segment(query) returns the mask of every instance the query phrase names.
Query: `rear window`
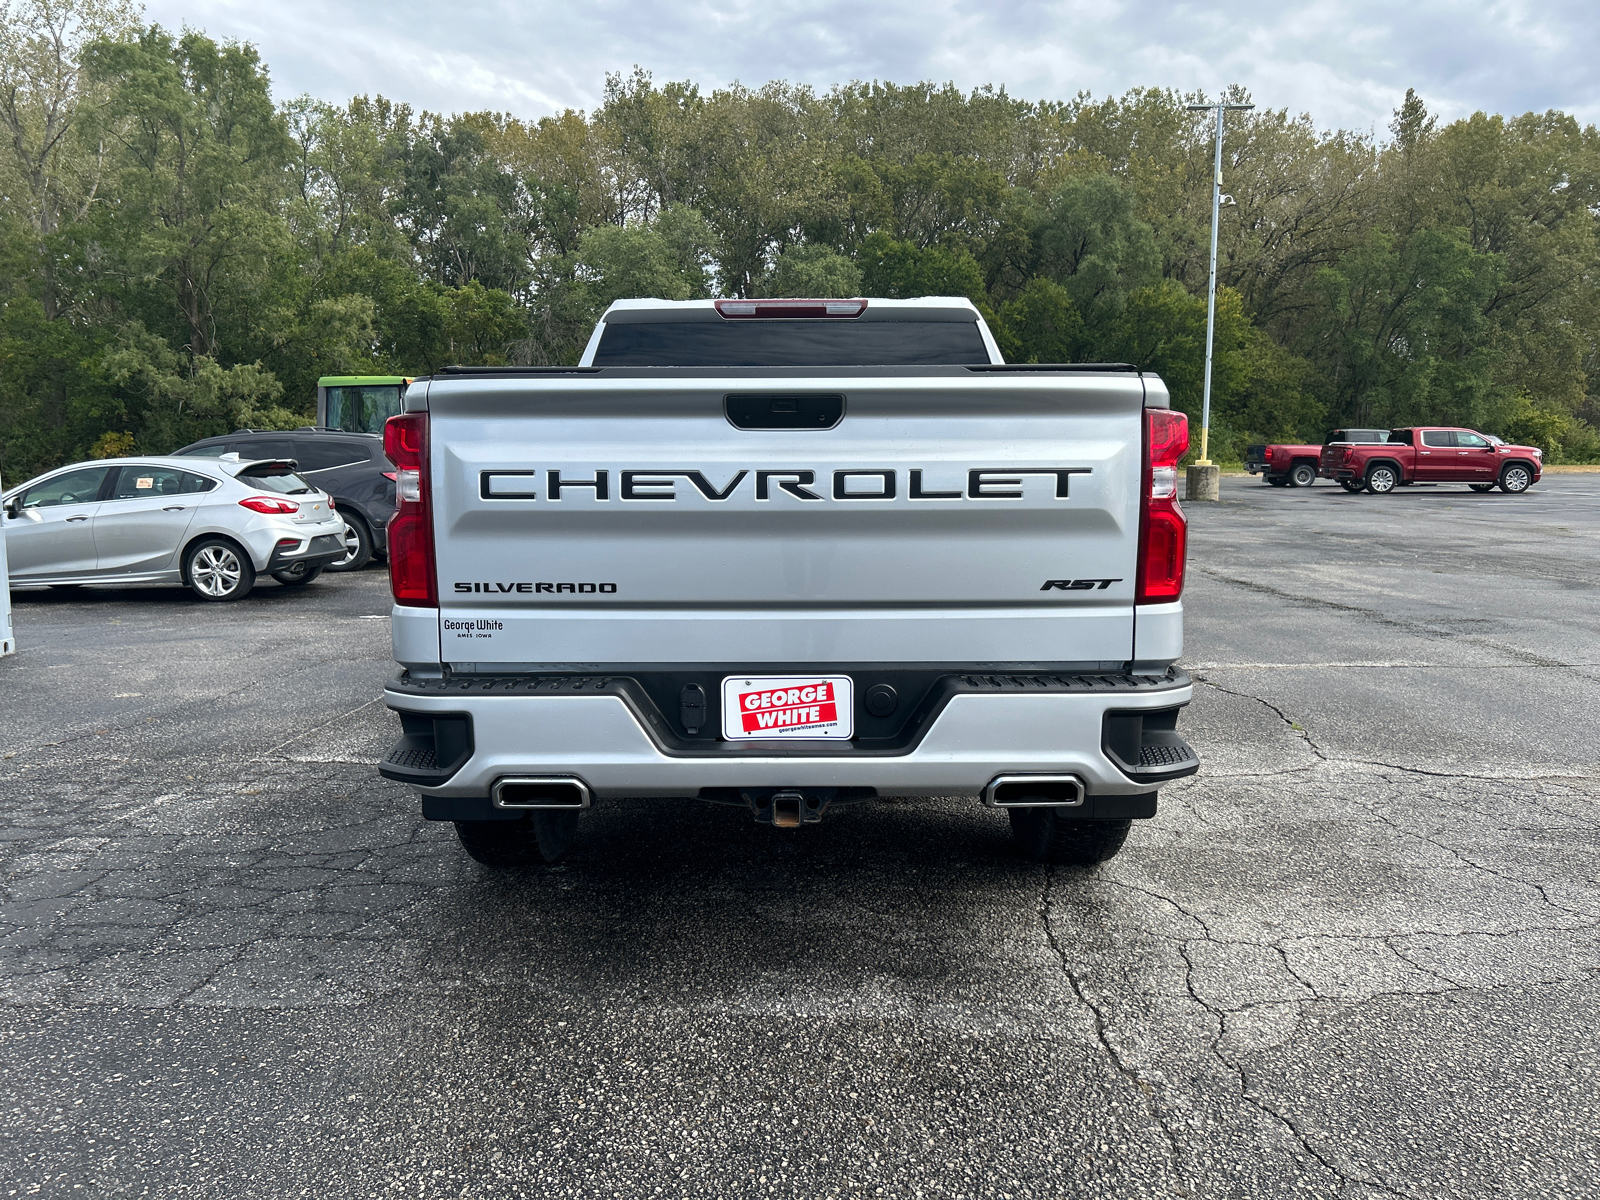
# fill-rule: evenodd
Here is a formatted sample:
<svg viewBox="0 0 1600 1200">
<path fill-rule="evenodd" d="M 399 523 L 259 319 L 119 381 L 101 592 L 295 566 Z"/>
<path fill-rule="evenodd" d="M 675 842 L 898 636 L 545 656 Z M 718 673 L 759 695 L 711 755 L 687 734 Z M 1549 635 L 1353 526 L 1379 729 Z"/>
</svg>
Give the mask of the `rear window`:
<svg viewBox="0 0 1600 1200">
<path fill-rule="evenodd" d="M 607 323 L 593 361 L 595 366 L 646 367 L 716 367 L 989 365 L 990 358 L 975 321 L 885 321 L 814 319 L 810 320 L 672 321 L 617 324 Z"/>
<path fill-rule="evenodd" d="M 317 490 L 299 475 L 285 466 L 274 464 L 264 464 L 242 470 L 237 477 L 252 487 L 284 494 L 300 494 Z"/>
<path fill-rule="evenodd" d="M 225 441 L 188 447 L 177 451 L 174 455 L 217 458 L 228 452 L 231 447 Z"/>
<path fill-rule="evenodd" d="M 1333 430 L 1326 439 L 1326 443 L 1350 443 L 1383 444 L 1390 440 L 1388 431 L 1369 429 Z"/>
</svg>

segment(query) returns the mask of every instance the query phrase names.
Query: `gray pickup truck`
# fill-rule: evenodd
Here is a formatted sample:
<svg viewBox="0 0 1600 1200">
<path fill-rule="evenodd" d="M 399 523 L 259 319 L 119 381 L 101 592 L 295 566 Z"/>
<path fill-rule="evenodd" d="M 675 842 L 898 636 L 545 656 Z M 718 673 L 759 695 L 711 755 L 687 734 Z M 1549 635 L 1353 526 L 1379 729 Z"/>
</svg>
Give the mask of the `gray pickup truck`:
<svg viewBox="0 0 1600 1200">
<path fill-rule="evenodd" d="M 465 851 L 489 866 L 533 864 L 562 854 L 591 802 L 674 796 L 743 806 L 759 821 L 790 828 L 817 822 L 836 806 L 881 797 L 961 796 L 1008 812 L 1021 851 L 1043 861 L 1086 865 L 1116 854 L 1134 820 L 1156 815 L 1158 785 L 1196 772 L 1199 759 L 1175 729 L 1192 684 L 1175 663 L 1181 652 L 1185 525 L 1175 486 L 1188 428 L 1159 378 L 1122 365 L 1006 365 L 978 311 L 964 299 L 618 302 L 607 311 L 576 368 L 457 368 L 411 383 L 384 437 L 398 474 L 399 508 L 389 528 L 395 674 L 384 693 L 403 730 L 380 770 L 420 792 L 424 817 L 454 822 Z"/>
</svg>

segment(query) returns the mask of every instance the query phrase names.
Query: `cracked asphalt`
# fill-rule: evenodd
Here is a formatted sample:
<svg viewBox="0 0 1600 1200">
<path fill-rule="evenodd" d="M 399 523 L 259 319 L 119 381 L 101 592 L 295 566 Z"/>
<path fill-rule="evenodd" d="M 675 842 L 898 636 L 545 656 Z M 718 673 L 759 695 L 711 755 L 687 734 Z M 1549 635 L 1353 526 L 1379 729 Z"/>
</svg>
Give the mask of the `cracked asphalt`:
<svg viewBox="0 0 1600 1200">
<path fill-rule="evenodd" d="M 1551 475 L 1523 498 L 1419 487 L 1381 498 L 1225 479 L 1222 504 L 1193 507 L 1187 643 L 1197 696 L 1181 725 L 1206 762 L 1201 776 L 1171 787 L 1119 857 L 1091 871 L 1040 868 L 1010 854 L 1004 818 L 952 799 L 856 806 L 799 832 L 757 827 L 737 810 L 672 802 L 596 808 L 561 866 L 505 876 L 478 867 L 372 767 L 395 733 L 377 697 L 388 666 L 386 578 L 374 570 L 213 608 L 159 588 L 14 593 L 20 653 L 0 664 L 0 1195 L 204 1197 L 376 1196 L 1511 1197 L 1600 1196 L 1600 865 L 1600 638 L 1600 475 Z"/>
</svg>

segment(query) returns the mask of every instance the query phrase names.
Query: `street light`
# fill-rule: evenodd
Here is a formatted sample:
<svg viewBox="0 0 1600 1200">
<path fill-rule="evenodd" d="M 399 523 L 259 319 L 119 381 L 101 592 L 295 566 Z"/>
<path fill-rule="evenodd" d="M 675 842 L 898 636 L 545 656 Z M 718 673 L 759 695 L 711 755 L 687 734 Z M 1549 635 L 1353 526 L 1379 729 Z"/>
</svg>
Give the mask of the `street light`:
<svg viewBox="0 0 1600 1200">
<path fill-rule="evenodd" d="M 1211 398 L 1219 212 L 1222 200 L 1222 153 L 1225 110 L 1253 110 L 1254 104 L 1218 102 L 1214 104 L 1191 104 L 1186 106 L 1189 111 L 1215 110 L 1215 150 L 1212 203 L 1203 402 L 1200 455 L 1196 466 L 1212 467 L 1208 456 L 1209 420 Z M 1189 499 L 1215 499 L 1217 494 L 1215 487 L 1202 486 L 1203 495 L 1190 494 Z M 1191 485 L 1191 493 L 1197 490 Z"/>
</svg>

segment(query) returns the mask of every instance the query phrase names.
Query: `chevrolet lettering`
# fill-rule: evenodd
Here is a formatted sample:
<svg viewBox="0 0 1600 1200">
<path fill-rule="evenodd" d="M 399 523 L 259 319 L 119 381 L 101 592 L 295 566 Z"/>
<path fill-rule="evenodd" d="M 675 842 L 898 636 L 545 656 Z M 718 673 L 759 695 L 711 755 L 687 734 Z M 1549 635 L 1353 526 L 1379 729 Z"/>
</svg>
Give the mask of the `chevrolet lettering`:
<svg viewBox="0 0 1600 1200">
<path fill-rule="evenodd" d="M 901 472 L 896 468 L 771 470 L 740 468 L 719 485 L 712 482 L 711 473 L 698 469 L 659 468 L 620 470 L 601 468 L 579 472 L 589 477 L 581 480 L 554 468 L 544 472 L 544 499 L 560 502 L 582 496 L 598 502 L 612 498 L 611 476 L 620 478 L 616 497 L 622 501 L 679 501 L 678 480 L 693 485 L 681 498 L 728 503 L 748 478 L 753 499 L 767 502 L 775 493 L 806 502 L 828 498 L 814 489 L 819 478 L 831 476 L 831 499 L 845 501 L 876 501 L 897 499 Z M 1067 500 L 1071 476 L 1091 474 L 1093 467 L 1014 467 L 995 468 L 907 469 L 905 497 L 908 501 L 1024 499 L 1024 480 L 1040 476 L 1054 481 L 1052 490 L 1044 494 Z M 492 501 L 539 500 L 537 470 L 485 470 L 480 473 L 479 497 Z M 947 475 L 956 486 L 943 490 L 927 478 Z"/>
<path fill-rule="evenodd" d="M 1140 820 L 1157 817 L 1160 787 L 1199 770 L 1199 758 L 1177 729 L 1192 686 L 1181 667 L 1186 524 L 1174 481 L 1189 435 L 1160 378 L 1125 365 L 1007 365 L 980 314 L 967 299 L 617 301 L 604 314 L 577 366 L 450 368 L 410 384 L 384 434 L 399 503 L 388 533 L 395 671 L 384 694 L 401 727 L 379 770 L 415 788 L 425 819 L 452 822 L 467 854 L 492 867 L 540 866 L 566 851 L 590 806 L 669 798 L 737 806 L 763 825 L 807 827 L 852 804 L 963 796 L 1009 824 L 1021 855 L 1080 866 L 1110 858 Z"/>
</svg>

